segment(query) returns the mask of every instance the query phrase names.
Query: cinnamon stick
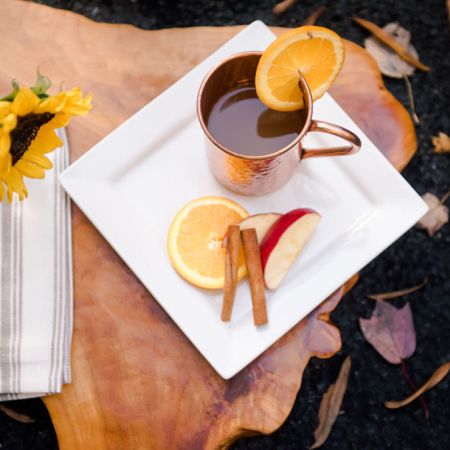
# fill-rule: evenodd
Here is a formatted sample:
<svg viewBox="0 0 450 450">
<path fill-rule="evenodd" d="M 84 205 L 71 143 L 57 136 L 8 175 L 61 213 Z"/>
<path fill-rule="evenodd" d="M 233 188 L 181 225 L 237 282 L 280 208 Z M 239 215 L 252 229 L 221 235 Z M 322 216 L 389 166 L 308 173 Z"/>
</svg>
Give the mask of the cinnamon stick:
<svg viewBox="0 0 450 450">
<path fill-rule="evenodd" d="M 254 324 L 257 326 L 265 324 L 268 322 L 267 316 L 265 292 L 265 287 L 259 246 L 257 239 L 256 230 L 252 228 L 250 229 L 245 229 L 241 231 L 242 239 L 244 248 L 245 258 L 249 276 L 252 299 L 253 314 Z"/>
<path fill-rule="evenodd" d="M 232 225 L 228 227 L 227 237 L 225 267 L 224 292 L 221 317 L 222 321 L 230 321 L 236 292 L 238 277 L 238 258 L 240 242 L 240 227 L 236 225 Z"/>
</svg>

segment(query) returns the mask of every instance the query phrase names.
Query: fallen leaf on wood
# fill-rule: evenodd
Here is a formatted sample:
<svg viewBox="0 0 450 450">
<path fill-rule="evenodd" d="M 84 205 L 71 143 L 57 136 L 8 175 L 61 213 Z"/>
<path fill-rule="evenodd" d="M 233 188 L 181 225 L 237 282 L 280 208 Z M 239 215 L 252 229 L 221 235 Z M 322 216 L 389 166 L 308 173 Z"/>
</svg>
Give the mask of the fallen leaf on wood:
<svg viewBox="0 0 450 450">
<path fill-rule="evenodd" d="M 403 47 L 400 43 L 389 34 L 379 27 L 373 23 L 367 20 L 360 18 L 355 17 L 354 19 L 359 25 L 363 27 L 369 31 L 378 39 L 397 53 L 402 59 L 411 64 L 415 67 L 424 71 L 430 71 L 431 69 L 420 61 L 417 57 L 409 53 L 409 51 Z"/>
<path fill-rule="evenodd" d="M 322 5 L 314 11 L 304 20 L 303 24 L 304 26 L 311 25 L 315 25 L 315 24 L 320 16 L 321 16 L 326 9 L 326 5 Z"/>
<path fill-rule="evenodd" d="M 395 78 L 403 78 L 405 75 L 410 76 L 414 73 L 415 67 L 403 59 L 391 48 L 374 36 L 370 36 L 364 40 L 366 49 L 377 62 L 381 72 L 385 75 Z M 397 23 L 389 23 L 381 29 L 389 35 L 412 55 L 417 58 L 418 56 L 417 51 L 410 42 L 411 33 L 403 28 Z"/>
<path fill-rule="evenodd" d="M 443 380 L 450 370 L 450 362 L 447 362 L 438 368 L 433 374 L 427 382 L 423 385 L 413 394 L 402 401 L 390 401 L 384 403 L 387 408 L 394 409 L 399 408 L 409 404 L 417 398 L 422 394 L 430 389 L 439 383 Z"/>
<path fill-rule="evenodd" d="M 442 199 L 438 199 L 434 194 L 429 193 L 425 193 L 422 198 L 425 202 L 429 208 L 429 211 L 417 222 L 416 227 L 417 228 L 426 230 L 429 236 L 431 237 L 448 222 L 449 218 L 449 210 L 443 203 L 447 200 L 450 190 Z"/>
<path fill-rule="evenodd" d="M 432 137 L 432 141 L 434 148 L 434 152 L 437 153 L 449 153 L 450 151 L 450 138 L 446 133 L 440 132 L 439 132 L 438 136 L 436 136 Z"/>
<path fill-rule="evenodd" d="M 278 15 L 283 13 L 286 11 L 298 1 L 296 0 L 283 0 L 275 5 L 272 10 L 273 14 L 277 14 Z"/>
<path fill-rule="evenodd" d="M 414 353 L 416 346 L 416 336 L 413 322 L 412 313 L 408 302 L 402 308 L 398 309 L 387 302 L 381 301 L 376 301 L 376 306 L 370 319 L 359 319 L 360 326 L 363 334 L 366 339 L 382 357 L 392 364 L 399 364 Z"/>
<path fill-rule="evenodd" d="M 344 361 L 341 367 L 339 374 L 335 383 L 329 386 L 322 398 L 318 414 L 319 424 L 314 434 L 315 442 L 310 448 L 313 449 L 320 447 L 327 439 L 331 431 L 333 425 L 339 413 L 343 398 L 347 387 L 351 366 L 351 358 L 349 355 Z"/>
<path fill-rule="evenodd" d="M 9 417 L 15 421 L 27 424 L 35 422 L 35 420 L 28 416 L 24 414 L 19 413 L 8 407 L 3 404 L 0 404 L 0 411 L 1 411 Z"/>
<path fill-rule="evenodd" d="M 394 291 L 383 293 L 369 295 L 368 298 L 374 300 L 388 300 L 393 299 L 410 294 L 420 289 L 425 286 L 428 282 L 428 278 L 425 278 L 421 283 L 417 285 L 412 287 Z"/>
</svg>

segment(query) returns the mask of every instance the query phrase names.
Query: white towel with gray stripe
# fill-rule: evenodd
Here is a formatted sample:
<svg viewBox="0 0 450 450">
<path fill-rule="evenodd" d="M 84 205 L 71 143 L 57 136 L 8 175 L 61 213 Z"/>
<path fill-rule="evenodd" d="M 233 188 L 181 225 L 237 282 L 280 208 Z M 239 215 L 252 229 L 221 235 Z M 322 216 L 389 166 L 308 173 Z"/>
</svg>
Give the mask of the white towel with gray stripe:
<svg viewBox="0 0 450 450">
<path fill-rule="evenodd" d="M 22 203 L 16 199 L 10 204 L 3 202 L 0 206 L 0 400 L 34 397 L 60 392 L 63 384 L 70 382 L 70 350 L 72 330 L 72 277 L 70 201 L 58 182 L 57 175 L 68 165 L 69 151 L 65 132 L 60 130 L 59 134 L 64 143 L 63 147 L 48 155 L 55 167 L 47 172 L 44 180 L 26 180 L 29 196 Z"/>
</svg>

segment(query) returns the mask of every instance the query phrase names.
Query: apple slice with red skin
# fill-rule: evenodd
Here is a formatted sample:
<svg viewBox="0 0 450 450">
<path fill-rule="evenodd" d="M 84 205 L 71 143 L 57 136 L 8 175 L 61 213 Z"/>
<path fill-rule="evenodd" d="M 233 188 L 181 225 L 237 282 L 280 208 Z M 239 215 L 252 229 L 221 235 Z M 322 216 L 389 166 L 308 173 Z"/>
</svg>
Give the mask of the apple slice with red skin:
<svg viewBox="0 0 450 450">
<path fill-rule="evenodd" d="M 256 231 L 258 244 L 260 244 L 265 235 L 270 228 L 282 215 L 278 213 L 261 213 L 249 216 L 248 216 L 240 221 L 237 225 L 239 225 L 241 230 L 246 229 L 254 228 Z M 222 246 L 225 248 L 227 244 L 227 235 L 223 240 Z"/>
<path fill-rule="evenodd" d="M 281 216 L 270 228 L 267 232 L 260 245 L 262 264 L 265 283 L 267 288 L 272 290 L 276 289 L 294 262 L 301 252 L 313 233 L 321 218 L 320 214 L 313 210 L 308 208 L 300 208 L 291 211 Z"/>
<path fill-rule="evenodd" d="M 271 227 L 282 215 L 278 213 L 262 213 L 249 216 L 240 221 L 238 225 L 239 225 L 241 230 L 254 228 L 256 230 L 257 240 L 260 245 L 262 241 L 267 232 Z"/>
</svg>

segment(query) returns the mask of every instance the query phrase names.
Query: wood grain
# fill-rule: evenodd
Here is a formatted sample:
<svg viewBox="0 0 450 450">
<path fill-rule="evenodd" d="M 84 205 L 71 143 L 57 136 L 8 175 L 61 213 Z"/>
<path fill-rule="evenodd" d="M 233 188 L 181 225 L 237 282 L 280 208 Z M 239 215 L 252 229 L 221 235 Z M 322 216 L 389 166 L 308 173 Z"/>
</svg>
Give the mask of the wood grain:
<svg viewBox="0 0 450 450">
<path fill-rule="evenodd" d="M 72 355 L 73 383 L 63 388 L 63 394 L 44 398 L 54 424 L 61 450 L 207 449 L 226 448 L 240 436 L 256 433 L 271 433 L 283 423 L 290 411 L 300 386 L 303 372 L 311 356 L 330 357 L 341 348 L 339 330 L 329 322 L 329 315 L 357 278 L 352 279 L 253 363 L 229 381 L 222 380 L 196 350 L 77 207 L 73 207 L 75 322 Z M 95 109 L 88 117 L 72 120 L 69 133 L 73 161 L 236 33 L 242 27 L 173 29 L 156 31 L 145 31 L 126 25 L 99 24 L 72 13 L 32 3 L 3 0 L 2 5 L 2 33 L 0 91 L 8 92 L 10 80 L 16 78 L 23 83 L 33 84 L 37 67 L 54 81 L 56 88 L 62 82 L 68 87 L 79 84 L 85 91 L 93 91 Z M 346 42 L 347 59 L 344 68 L 332 90 L 332 94 L 399 170 L 403 168 L 415 152 L 415 131 L 406 111 L 385 89 L 374 62 L 359 46 Z"/>
<path fill-rule="evenodd" d="M 330 94 L 337 100 L 340 105 L 400 172 L 415 154 L 417 145 L 415 129 L 409 113 L 385 87 L 376 62 L 364 49 L 352 42 L 345 41 L 346 52 L 345 63 L 336 81 L 330 90 Z"/>
</svg>

